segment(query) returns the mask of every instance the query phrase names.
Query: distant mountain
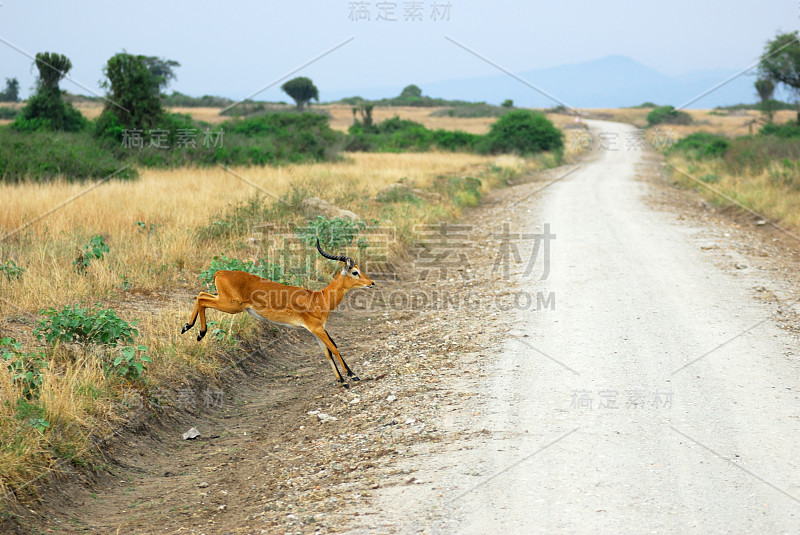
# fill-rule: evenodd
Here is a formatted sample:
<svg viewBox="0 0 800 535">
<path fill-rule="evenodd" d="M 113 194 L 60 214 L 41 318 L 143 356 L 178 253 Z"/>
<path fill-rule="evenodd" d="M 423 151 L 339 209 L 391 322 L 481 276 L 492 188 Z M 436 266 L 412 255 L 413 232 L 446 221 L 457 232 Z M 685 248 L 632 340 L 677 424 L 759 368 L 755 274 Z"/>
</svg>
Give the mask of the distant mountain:
<svg viewBox="0 0 800 535">
<path fill-rule="evenodd" d="M 718 70 L 707 70 L 676 76 L 665 75 L 626 56 L 615 55 L 585 62 L 517 73 L 520 78 L 570 106 L 581 108 L 613 108 L 637 105 L 647 101 L 680 106 L 694 99 L 734 75 L 738 71 Z M 501 73 L 497 75 L 463 79 L 453 79 L 420 85 L 424 94 L 433 97 L 487 102 L 497 104 L 509 98 L 518 106 L 531 107 L 550 107 L 558 104 L 513 77 Z M 756 101 L 753 73 L 745 73 L 687 106 L 691 108 L 705 108 Z M 337 98 L 359 94 L 367 98 L 377 98 L 377 89 L 364 91 L 338 92 Z M 401 88 L 387 89 L 379 97 L 396 96 Z"/>
</svg>

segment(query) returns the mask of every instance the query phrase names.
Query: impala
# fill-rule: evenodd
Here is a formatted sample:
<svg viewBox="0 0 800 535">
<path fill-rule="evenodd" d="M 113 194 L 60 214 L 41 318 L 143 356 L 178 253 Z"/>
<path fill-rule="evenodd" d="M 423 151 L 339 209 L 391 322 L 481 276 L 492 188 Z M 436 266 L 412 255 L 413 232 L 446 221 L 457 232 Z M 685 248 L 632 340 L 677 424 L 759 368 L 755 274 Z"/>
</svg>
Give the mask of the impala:
<svg viewBox="0 0 800 535">
<path fill-rule="evenodd" d="M 282 326 L 306 329 L 314 335 L 329 359 L 338 382 L 345 383 L 336 363 L 340 363 L 350 379 L 359 380 L 343 359 L 336 345 L 325 328 L 329 316 L 340 303 L 350 289 L 361 287 L 373 288 L 376 284 L 360 271 L 352 258 L 342 255 L 331 255 L 323 251 L 317 238 L 316 246 L 320 254 L 327 259 L 344 262 L 344 266 L 325 289 L 313 291 L 300 287 L 284 285 L 243 271 L 219 271 L 214 274 L 214 281 L 219 295 L 202 292 L 198 295 L 189 322 L 181 329 L 181 335 L 193 327 L 199 315 L 200 321 L 200 331 L 196 340 L 201 341 L 207 331 L 205 309 L 210 308 L 231 314 L 236 314 L 246 311 L 258 319 Z"/>
</svg>

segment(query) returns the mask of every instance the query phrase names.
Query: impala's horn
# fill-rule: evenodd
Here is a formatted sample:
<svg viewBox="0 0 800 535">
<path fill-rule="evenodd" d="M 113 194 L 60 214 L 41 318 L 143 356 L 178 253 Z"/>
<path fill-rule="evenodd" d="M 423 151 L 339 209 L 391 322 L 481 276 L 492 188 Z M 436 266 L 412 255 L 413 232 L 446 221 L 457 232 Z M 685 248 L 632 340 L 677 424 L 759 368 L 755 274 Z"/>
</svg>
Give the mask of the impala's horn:
<svg viewBox="0 0 800 535">
<path fill-rule="evenodd" d="M 317 237 L 316 245 L 319 252 L 322 256 L 328 259 L 345 262 L 347 269 L 351 269 L 355 264 L 352 258 L 344 255 L 332 255 L 325 252 L 321 249 L 320 243 Z"/>
</svg>

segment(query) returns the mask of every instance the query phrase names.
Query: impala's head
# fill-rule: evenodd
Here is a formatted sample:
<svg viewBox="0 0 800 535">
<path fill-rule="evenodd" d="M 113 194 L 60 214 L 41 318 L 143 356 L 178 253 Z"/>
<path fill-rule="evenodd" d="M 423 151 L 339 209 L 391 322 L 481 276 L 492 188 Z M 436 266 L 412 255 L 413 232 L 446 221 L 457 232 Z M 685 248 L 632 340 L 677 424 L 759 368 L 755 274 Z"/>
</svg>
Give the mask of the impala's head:
<svg viewBox="0 0 800 535">
<path fill-rule="evenodd" d="M 341 271 L 341 275 L 344 279 L 345 284 L 348 288 L 363 287 L 373 288 L 376 284 L 361 271 L 355 263 L 352 258 L 344 255 L 330 255 L 322 250 L 318 238 L 316 244 L 319 252 L 322 256 L 329 259 L 343 262 L 344 266 Z"/>
</svg>

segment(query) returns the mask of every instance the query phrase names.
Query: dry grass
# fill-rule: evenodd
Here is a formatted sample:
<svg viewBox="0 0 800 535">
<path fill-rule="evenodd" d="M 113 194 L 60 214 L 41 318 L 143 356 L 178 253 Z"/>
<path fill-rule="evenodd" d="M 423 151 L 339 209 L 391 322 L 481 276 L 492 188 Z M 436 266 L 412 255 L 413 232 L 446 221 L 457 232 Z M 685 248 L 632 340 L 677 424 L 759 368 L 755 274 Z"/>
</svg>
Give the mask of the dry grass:
<svg viewBox="0 0 800 535">
<path fill-rule="evenodd" d="M 689 160 L 677 153 L 668 154 L 668 162 L 697 179 L 712 177 L 712 187 L 767 218 L 780 222 L 784 225 L 796 229 L 800 228 L 800 193 L 795 182 L 785 179 L 782 162 L 775 161 L 762 171 L 732 172 L 722 159 Z M 757 111 L 749 110 L 734 111 L 723 115 L 707 110 L 689 110 L 694 122 L 690 125 L 677 125 L 661 126 L 662 131 L 669 132 L 675 141 L 696 132 L 705 132 L 727 136 L 733 138 L 757 133 L 763 123 L 763 115 Z M 673 177 L 684 185 L 697 189 L 711 201 L 722 204 L 730 204 L 727 200 L 679 173 L 674 173 Z M 784 123 L 796 119 L 796 112 L 788 109 L 776 112 L 773 120 L 777 123 Z"/>
<path fill-rule="evenodd" d="M 785 226 L 800 230 L 800 191 L 797 187 L 777 179 L 782 170 L 780 162 L 774 162 L 766 169 L 760 173 L 736 174 L 727 171 L 723 163 L 719 160 L 691 161 L 678 155 L 671 155 L 668 162 L 700 181 L 711 174 L 717 180 L 709 185 L 715 189 L 736 200 L 743 205 L 761 214 L 766 218 L 780 222 Z M 709 199 L 718 204 L 729 204 L 728 200 L 679 173 L 673 173 L 673 177 L 685 186 L 694 188 Z"/>
</svg>

